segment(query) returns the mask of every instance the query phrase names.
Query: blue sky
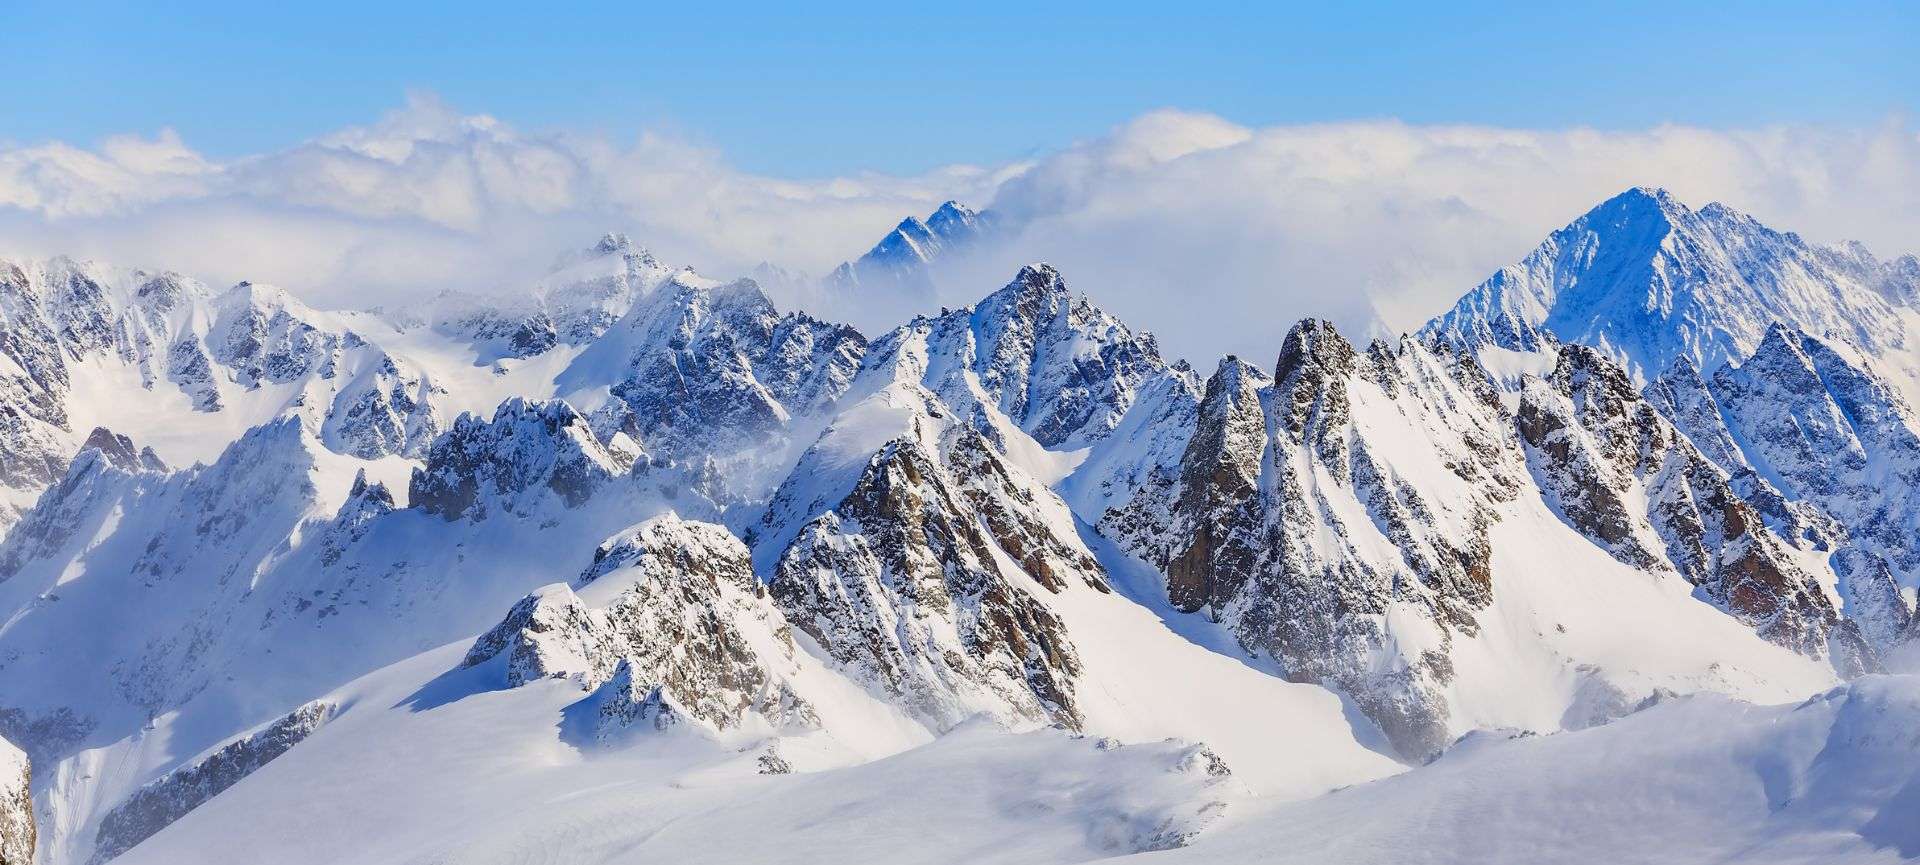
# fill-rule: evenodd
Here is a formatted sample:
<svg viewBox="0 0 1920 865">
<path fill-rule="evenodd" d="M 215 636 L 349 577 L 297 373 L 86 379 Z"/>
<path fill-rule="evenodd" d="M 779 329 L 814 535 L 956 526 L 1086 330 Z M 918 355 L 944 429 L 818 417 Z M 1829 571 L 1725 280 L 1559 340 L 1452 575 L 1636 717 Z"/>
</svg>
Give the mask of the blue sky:
<svg viewBox="0 0 1920 865">
<path fill-rule="evenodd" d="M 175 128 L 194 149 L 217 157 L 271 151 L 381 114 L 413 90 L 430 90 L 461 110 L 490 113 L 525 128 L 630 136 L 659 128 L 716 148 L 743 170 L 803 178 L 867 170 L 907 173 L 956 162 L 992 163 L 1050 151 L 1160 106 L 1207 111 L 1253 126 L 1367 118 L 1539 128 L 1644 128 L 1669 121 L 1715 128 L 1780 123 L 1859 125 L 1920 110 L 1920 3 L 1750 4 L 1737 11 L 1676 2 L 1584 4 L 1389 3 L 1345 10 L 1333 4 L 1215 10 L 1203 5 L 1117 2 L 1034 11 L 1032 3 L 842 5 L 830 13 L 788 3 L 559 4 L 534 13 L 523 3 L 470 2 L 435 10 L 404 3 L 277 4 L 212 2 L 160 13 L 149 3 L 1 2 L 0 141 L 89 143 L 111 134 Z"/>
</svg>

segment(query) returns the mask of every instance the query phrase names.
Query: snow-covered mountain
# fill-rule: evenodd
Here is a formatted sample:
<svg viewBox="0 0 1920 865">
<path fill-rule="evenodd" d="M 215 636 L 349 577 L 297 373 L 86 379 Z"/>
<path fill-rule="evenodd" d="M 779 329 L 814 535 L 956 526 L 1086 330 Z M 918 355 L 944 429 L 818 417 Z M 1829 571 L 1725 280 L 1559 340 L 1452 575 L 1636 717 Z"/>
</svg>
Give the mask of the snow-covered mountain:
<svg viewBox="0 0 1920 865">
<path fill-rule="evenodd" d="M 298 416 L 333 450 L 367 459 L 419 455 L 445 422 L 444 387 L 423 365 L 372 341 L 392 328 L 368 315 L 319 313 L 277 287 L 244 283 L 218 293 L 187 277 L 57 259 L 40 263 L 0 262 L 0 340 L 0 443 L 9 457 L 0 466 L 0 483 L 9 491 L 0 518 L 3 530 L 40 490 L 57 478 L 93 427 L 152 430 L 150 442 L 170 461 L 186 463 L 209 455 L 244 429 L 278 417 Z"/>
<path fill-rule="evenodd" d="M 1646 383 L 1683 357 L 1702 371 L 1749 356 L 1777 322 L 1879 363 L 1911 394 L 1920 377 L 1920 260 L 1911 255 L 1883 263 L 1858 244 L 1830 247 L 1808 243 L 1796 234 L 1777 231 L 1718 202 L 1695 211 L 1662 189 L 1634 188 L 1610 199 L 1553 234 L 1517 264 L 1501 269 L 1424 328 L 1421 336 L 1467 347 L 1530 353 L 1558 341 L 1595 347 L 1623 366 L 1636 382 Z"/>
<path fill-rule="evenodd" d="M 1297 827 L 1286 844 L 1266 829 L 1379 808 L 1374 838 L 1439 827 L 1435 862 L 1486 858 L 1446 799 L 1464 790 L 1520 816 L 1497 837 L 1539 845 L 1548 824 L 1640 771 L 1653 799 L 1693 790 L 1661 762 L 1681 758 L 1734 791 L 1763 751 L 1768 817 L 1731 801 L 1684 812 L 1707 825 L 1684 851 L 1732 855 L 1740 840 L 1849 856 L 1914 844 L 1894 823 L 1916 754 L 1872 719 L 1904 724 L 1920 654 L 1914 504 L 1920 428 L 1897 377 L 1912 359 L 1892 325 L 1842 331 L 1813 297 L 1908 314 L 1912 266 L 1810 246 L 1717 207 L 1690 212 L 1663 193 L 1636 190 L 1597 208 L 1415 336 L 1358 347 L 1324 321 L 1304 320 L 1277 339 L 1272 363 L 1224 358 L 1204 377 L 1038 263 L 969 307 L 916 317 L 876 337 L 773 304 L 757 285 L 669 269 L 619 235 L 572 254 L 517 300 L 467 293 L 388 313 L 324 313 L 258 285 L 216 294 L 187 279 L 61 261 L 19 266 L 5 308 L 5 472 L 25 505 L 0 544 L 0 732 L 30 755 L 39 863 L 171 862 L 222 854 L 262 861 L 750 860 L 1073 861 L 1190 846 L 1201 857 L 1328 856 L 1383 861 Z M 867 257 L 923 264 L 992 226 L 952 204 Z M 1618 839 L 1572 838 L 1567 851 L 1621 850 Z M 6 851 L 6 758 L 0 754 L 0 858 Z"/>
<path fill-rule="evenodd" d="M 624 234 L 610 233 L 588 248 L 561 255 L 549 273 L 526 292 L 492 294 L 444 292 L 426 304 L 402 312 L 405 324 L 426 324 L 445 335 L 475 343 L 482 360 L 539 356 L 557 346 L 583 346 L 603 335 L 639 299 L 676 274 Z"/>
<path fill-rule="evenodd" d="M 993 211 L 980 212 L 954 201 L 946 201 L 924 220 L 911 216 L 904 219 L 867 252 L 857 259 L 842 263 L 827 276 L 825 282 L 830 289 L 846 293 L 866 296 L 907 293 L 925 298 L 932 295 L 933 285 L 930 267 L 938 257 L 963 251 L 991 235 L 1000 221 Z"/>
<path fill-rule="evenodd" d="M 1160 468 L 1125 505 L 1098 515 L 1100 530 L 1165 574 L 1168 602 L 1224 624 L 1244 649 L 1270 657 L 1293 679 L 1335 685 L 1355 700 L 1408 759 L 1430 758 L 1467 729 L 1486 726 L 1552 729 L 1596 724 L 1657 692 L 1716 690 L 1758 697 L 1791 680 L 1805 687 L 1832 675 L 1831 660 L 1851 672 L 1860 648 L 1847 641 L 1836 658 L 1827 637 L 1842 624 L 1813 579 L 1799 570 L 1786 546 L 1726 490 L 1725 480 L 1640 400 L 1618 368 L 1596 354 L 1570 349 L 1550 377 L 1530 379 L 1511 410 L 1472 357 L 1408 340 L 1356 350 L 1325 322 L 1307 321 L 1288 334 L 1272 377 L 1231 357 L 1208 380 L 1194 429 L 1179 463 Z M 1622 614 L 1639 623 L 1624 629 L 1606 620 Z M 1760 628 L 1770 648 L 1735 623 Z"/>
</svg>

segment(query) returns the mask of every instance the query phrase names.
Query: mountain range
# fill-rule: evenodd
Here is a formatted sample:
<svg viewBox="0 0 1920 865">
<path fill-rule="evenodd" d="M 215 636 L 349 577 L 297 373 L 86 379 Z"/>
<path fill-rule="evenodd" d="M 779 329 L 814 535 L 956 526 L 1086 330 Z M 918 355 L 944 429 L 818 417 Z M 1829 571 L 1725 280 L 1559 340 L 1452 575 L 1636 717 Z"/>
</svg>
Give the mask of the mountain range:
<svg viewBox="0 0 1920 865">
<path fill-rule="evenodd" d="M 257 861 L 1078 861 L 1168 850 L 1204 861 L 1506 861 L 1879 861 L 1920 855 L 1920 677 L 1920 414 L 1920 261 L 1812 244 L 1715 203 L 1694 211 L 1662 190 L 1631 189 L 1582 215 L 1413 334 L 1362 344 L 1311 318 L 1276 333 L 1272 359 L 1177 360 L 1047 264 L 1031 264 L 979 301 L 871 334 L 775 305 L 753 280 L 720 281 L 667 265 L 619 234 L 567 255 L 530 291 L 443 295 L 391 310 L 317 311 L 282 289 L 245 282 L 220 292 L 186 276 L 67 259 L 0 264 L 0 864 L 203 861 L 215 851 Z M 828 280 L 837 292 L 909 307 L 929 295 L 929 262 L 991 236 L 997 219 L 953 203 L 907 221 Z"/>
</svg>

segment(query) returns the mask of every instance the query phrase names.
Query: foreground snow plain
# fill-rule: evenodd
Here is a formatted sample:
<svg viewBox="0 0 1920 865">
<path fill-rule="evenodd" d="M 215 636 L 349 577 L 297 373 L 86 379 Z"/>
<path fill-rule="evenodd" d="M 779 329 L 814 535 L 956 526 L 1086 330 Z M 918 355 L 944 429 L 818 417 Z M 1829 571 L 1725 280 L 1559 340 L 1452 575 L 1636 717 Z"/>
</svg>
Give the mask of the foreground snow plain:
<svg viewBox="0 0 1920 865">
<path fill-rule="evenodd" d="M 1361 757 L 1344 767 L 1357 783 L 1320 796 L 1259 796 L 1236 775 L 1219 778 L 1194 765 L 1191 744 L 1149 741 L 1120 746 L 1048 729 L 1015 735 L 977 723 L 896 755 L 848 767 L 790 775 L 755 775 L 753 755 L 686 736 L 660 733 L 611 750 L 578 749 L 562 742 L 557 719 L 580 694 L 557 681 L 515 691 L 474 693 L 422 710 L 420 688 L 460 688 L 440 679 L 463 647 L 448 647 L 382 671 L 337 694 L 344 714 L 309 740 L 119 860 L 131 863 L 191 862 L 213 848 L 246 862 L 544 862 L 1076 862 L 1136 852 L 1170 827 L 1207 827 L 1188 848 L 1152 854 L 1150 861 L 1253 863 L 1897 862 L 1920 854 L 1920 676 L 1869 677 L 1795 704 L 1760 706 L 1712 695 L 1674 698 L 1606 726 L 1545 736 L 1474 735 L 1432 765 L 1368 782 L 1360 779 L 1392 769 Z"/>
</svg>

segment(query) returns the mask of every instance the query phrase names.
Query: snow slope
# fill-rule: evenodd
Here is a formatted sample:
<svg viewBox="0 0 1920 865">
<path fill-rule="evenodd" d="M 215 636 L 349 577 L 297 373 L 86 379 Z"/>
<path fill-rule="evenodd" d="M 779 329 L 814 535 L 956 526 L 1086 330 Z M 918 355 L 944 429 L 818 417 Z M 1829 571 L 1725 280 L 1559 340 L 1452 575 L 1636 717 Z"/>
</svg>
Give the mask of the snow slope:
<svg viewBox="0 0 1920 865">
<path fill-rule="evenodd" d="M 1920 369 L 1920 314 L 1914 257 L 1881 262 L 1856 243 L 1834 248 L 1809 244 L 1793 233 L 1777 231 L 1717 202 L 1694 211 L 1662 189 L 1635 188 L 1608 200 L 1553 234 L 1518 264 L 1503 268 L 1423 329 L 1422 336 L 1469 348 L 1489 346 L 1530 353 L 1554 341 L 1586 344 L 1607 353 L 1640 382 L 1649 381 L 1684 356 L 1699 369 L 1711 370 L 1752 353 L 1776 321 L 1848 349 L 1856 357 L 1886 364 L 1884 372 L 1908 387 Z"/>
<path fill-rule="evenodd" d="M 1899 392 L 1912 267 L 1802 243 L 1716 206 L 1692 213 L 1659 192 L 1634 191 L 1596 209 L 1415 338 L 1355 347 L 1324 321 L 1295 325 L 1267 367 L 1229 357 L 1205 380 L 1039 263 L 969 307 L 916 317 L 878 338 L 772 305 L 757 285 L 671 270 L 619 235 L 564 257 L 527 297 L 445 295 L 416 309 L 317 312 L 281 290 L 244 284 L 217 296 L 184 279 L 61 261 L 0 270 L 0 474 L 24 509 L 0 544 L 0 730 L 32 754 L 42 863 L 198 861 L 212 849 L 258 861 L 576 861 L 814 859 L 1075 861 L 1188 846 L 1198 856 L 1356 859 L 1429 828 L 1446 840 L 1412 848 L 1437 860 L 1522 858 L 1560 841 L 1633 860 L 1625 821 L 1711 824 L 1665 846 L 1679 858 L 1757 852 L 1855 855 L 1912 844 L 1891 822 L 1912 749 L 1881 725 L 1911 725 L 1909 680 L 1858 676 L 1920 660 L 1908 530 L 1920 428 Z M 992 224 L 950 206 L 885 248 L 917 274 Z M 1515 816 L 1479 836 L 1449 799 Z M 1370 813 L 1364 832 L 1313 829 L 1356 801 Z M 1572 807 L 1623 821 L 1564 835 Z M 1808 790 L 1757 811 L 1744 791 Z M 1664 759 L 1692 767 L 1712 790 L 1657 767 Z M 1701 810 L 1643 813 L 1683 794 Z"/>
<path fill-rule="evenodd" d="M 1795 704 L 1757 706 L 1710 695 L 1668 700 L 1604 727 L 1543 737 L 1476 736 L 1427 768 L 1315 799 L 1240 811 L 1189 849 L 1153 856 L 1145 862 L 1373 864 L 1378 863 L 1582 863 L 1598 861 L 1650 863 L 1892 863 L 1920 858 L 1920 746 L 1911 733 L 1920 719 L 1920 678 L 1901 676 L 1866 678 Z"/>
</svg>

